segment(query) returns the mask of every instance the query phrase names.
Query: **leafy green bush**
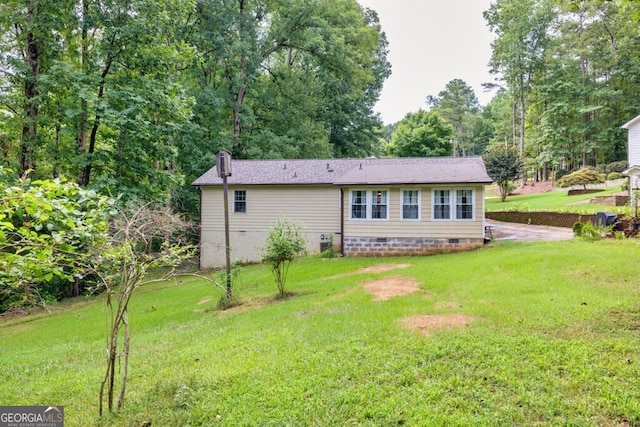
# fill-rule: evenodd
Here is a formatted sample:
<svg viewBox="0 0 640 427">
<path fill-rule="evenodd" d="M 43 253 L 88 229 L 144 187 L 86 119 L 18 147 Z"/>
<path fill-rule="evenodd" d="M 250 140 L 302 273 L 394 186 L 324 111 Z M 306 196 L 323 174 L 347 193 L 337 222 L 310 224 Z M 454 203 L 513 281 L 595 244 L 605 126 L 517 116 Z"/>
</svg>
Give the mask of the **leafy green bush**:
<svg viewBox="0 0 640 427">
<path fill-rule="evenodd" d="M 603 235 L 603 228 L 595 226 L 592 222 L 588 222 L 583 224 L 581 228 L 581 232 L 579 236 L 586 240 L 601 240 Z"/>
<path fill-rule="evenodd" d="M 624 161 L 619 161 L 610 163 L 606 165 L 605 172 L 608 173 L 616 172 L 621 173 L 625 170 L 627 169 L 627 161 L 622 160 Z"/>
<path fill-rule="evenodd" d="M 337 252 L 335 251 L 333 234 L 332 233 L 329 237 L 328 245 L 327 249 L 323 250 L 320 254 L 322 258 L 333 258 L 337 256 Z"/>
<path fill-rule="evenodd" d="M 0 191 L 3 195 L 0 205 L 0 311 L 19 306 L 43 305 L 67 296 L 78 296 L 80 283 L 94 268 L 93 249 L 104 242 L 109 228 L 109 218 L 116 213 L 114 200 L 100 195 L 94 191 L 81 188 L 77 184 L 60 180 L 36 180 L 12 178 L 11 172 L 0 167 Z"/>
<path fill-rule="evenodd" d="M 265 246 L 261 247 L 262 257 L 262 261 L 270 265 L 277 285 L 280 296 L 285 297 L 285 285 L 288 269 L 295 257 L 306 252 L 306 240 L 302 234 L 302 226 L 285 219 L 279 219 L 275 226 L 269 230 Z"/>
<path fill-rule="evenodd" d="M 582 234 L 582 232 L 584 224 L 580 222 L 575 222 L 572 227 L 572 230 L 574 234 L 576 237 L 580 237 Z"/>
<path fill-rule="evenodd" d="M 585 167 L 587 168 L 582 168 L 576 171 L 564 176 L 557 182 L 559 187 L 569 187 L 577 185 L 582 185 L 586 189 L 586 184 L 591 184 L 604 183 L 606 179 L 605 175 L 600 173 L 594 169 L 589 167 Z"/>
<path fill-rule="evenodd" d="M 615 180 L 623 178 L 623 176 L 621 173 L 617 172 L 613 171 L 615 172 L 610 172 L 607 176 L 607 180 Z"/>
</svg>

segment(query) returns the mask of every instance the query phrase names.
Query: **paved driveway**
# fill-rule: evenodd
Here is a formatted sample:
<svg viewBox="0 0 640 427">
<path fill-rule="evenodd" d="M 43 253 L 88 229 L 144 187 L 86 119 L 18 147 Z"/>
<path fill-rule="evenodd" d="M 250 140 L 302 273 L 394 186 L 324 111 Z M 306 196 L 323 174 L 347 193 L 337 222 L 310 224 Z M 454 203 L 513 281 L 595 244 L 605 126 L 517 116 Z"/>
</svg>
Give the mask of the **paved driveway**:
<svg viewBox="0 0 640 427">
<path fill-rule="evenodd" d="M 573 231 L 567 228 L 510 223 L 497 221 L 488 219 L 485 219 L 485 225 L 491 227 L 493 236 L 493 240 L 538 241 L 549 241 L 568 240 L 574 237 Z"/>
</svg>

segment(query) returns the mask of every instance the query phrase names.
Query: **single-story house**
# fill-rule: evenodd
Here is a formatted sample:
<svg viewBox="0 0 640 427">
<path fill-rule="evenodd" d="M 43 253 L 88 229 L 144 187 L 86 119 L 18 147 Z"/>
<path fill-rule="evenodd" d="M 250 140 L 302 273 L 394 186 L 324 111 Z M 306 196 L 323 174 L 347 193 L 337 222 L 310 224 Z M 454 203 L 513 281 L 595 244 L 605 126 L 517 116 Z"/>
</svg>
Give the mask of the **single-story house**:
<svg viewBox="0 0 640 427">
<path fill-rule="evenodd" d="M 628 130 L 628 169 L 623 172 L 624 175 L 629 177 L 629 192 L 640 189 L 640 115 L 639 115 L 621 127 Z"/>
<path fill-rule="evenodd" d="M 232 175 L 227 178 L 230 245 L 232 260 L 260 261 L 259 247 L 264 245 L 269 230 L 281 217 L 300 224 L 308 242 L 308 253 L 318 253 L 332 241 L 336 250 L 347 256 L 418 255 L 478 248 L 484 244 L 484 212 L 485 186 L 492 182 L 481 157 L 438 157 L 432 158 L 257 160 L 232 160 Z M 191 184 L 200 188 L 200 268 L 221 267 L 225 262 L 225 235 L 223 182 L 214 166 Z"/>
</svg>

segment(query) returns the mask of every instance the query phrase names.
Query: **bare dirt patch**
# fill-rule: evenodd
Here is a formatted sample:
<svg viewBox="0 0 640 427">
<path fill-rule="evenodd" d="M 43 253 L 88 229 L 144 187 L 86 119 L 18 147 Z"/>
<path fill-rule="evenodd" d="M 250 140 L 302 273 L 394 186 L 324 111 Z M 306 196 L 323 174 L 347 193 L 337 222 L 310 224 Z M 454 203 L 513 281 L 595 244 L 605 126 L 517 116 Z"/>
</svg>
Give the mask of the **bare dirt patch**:
<svg viewBox="0 0 640 427">
<path fill-rule="evenodd" d="M 366 291 L 374 296 L 373 300 L 376 301 L 386 300 L 392 297 L 407 295 L 416 292 L 420 290 L 419 283 L 417 280 L 404 276 L 399 275 L 397 276 L 391 276 L 364 282 L 363 286 Z"/>
<path fill-rule="evenodd" d="M 336 275 L 325 278 L 324 280 L 347 277 L 360 274 L 373 273 L 380 273 L 394 270 L 406 268 L 412 266 L 409 264 L 382 264 L 374 266 L 365 267 L 353 272 Z"/>
<path fill-rule="evenodd" d="M 461 314 L 450 314 L 446 315 L 420 315 L 412 316 L 401 319 L 403 327 L 418 331 L 427 336 L 438 330 L 455 330 L 462 329 L 466 326 L 475 321 L 474 317 Z"/>
</svg>

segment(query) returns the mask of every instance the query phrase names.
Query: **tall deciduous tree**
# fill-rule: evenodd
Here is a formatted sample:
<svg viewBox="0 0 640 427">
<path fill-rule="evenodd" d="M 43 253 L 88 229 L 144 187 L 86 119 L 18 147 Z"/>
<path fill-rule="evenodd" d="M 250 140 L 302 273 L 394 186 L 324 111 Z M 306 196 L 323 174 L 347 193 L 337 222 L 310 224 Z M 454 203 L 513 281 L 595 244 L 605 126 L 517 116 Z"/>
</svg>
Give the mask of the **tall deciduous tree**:
<svg viewBox="0 0 640 427">
<path fill-rule="evenodd" d="M 279 157 L 307 157 L 311 155 L 366 155 L 379 137 L 373 132 L 381 127 L 381 121 L 371 111 L 390 69 L 386 57 L 386 40 L 379 26 L 375 13 L 363 9 L 353 0 L 330 1 L 324 0 L 303 1 L 299 0 L 219 2 L 204 0 L 198 3 L 199 31 L 195 36 L 194 42 L 202 52 L 207 52 L 198 70 L 198 91 L 197 122 L 204 130 L 207 139 L 216 146 L 230 149 L 236 158 Z M 216 132 L 211 132 L 212 118 Z"/>
<path fill-rule="evenodd" d="M 439 157 L 452 155 L 452 149 L 453 127 L 443 119 L 437 112 L 420 110 L 418 112 L 407 114 L 403 120 L 399 123 L 390 143 L 386 148 L 389 155 L 401 157 Z"/>
<path fill-rule="evenodd" d="M 454 156 L 471 154 L 472 148 L 471 144 L 473 125 L 477 115 L 480 110 L 480 105 L 476 96 L 473 90 L 467 83 L 460 79 L 454 79 L 447 83 L 446 88 L 435 96 L 428 95 L 427 100 L 427 104 L 440 113 L 443 118 L 453 125 L 454 130 L 453 151 Z"/>
<path fill-rule="evenodd" d="M 546 49 L 550 38 L 550 26 L 555 16 L 552 1 L 544 0 L 497 0 L 484 15 L 485 19 L 492 31 L 496 34 L 496 38 L 492 43 L 491 72 L 504 80 L 512 97 L 513 107 L 513 144 L 518 139 L 519 152 L 522 157 L 525 153 L 525 137 L 527 102 L 536 74 L 543 70 Z M 523 184 L 527 179 L 523 174 Z"/>
</svg>

